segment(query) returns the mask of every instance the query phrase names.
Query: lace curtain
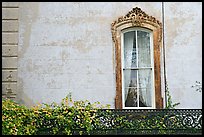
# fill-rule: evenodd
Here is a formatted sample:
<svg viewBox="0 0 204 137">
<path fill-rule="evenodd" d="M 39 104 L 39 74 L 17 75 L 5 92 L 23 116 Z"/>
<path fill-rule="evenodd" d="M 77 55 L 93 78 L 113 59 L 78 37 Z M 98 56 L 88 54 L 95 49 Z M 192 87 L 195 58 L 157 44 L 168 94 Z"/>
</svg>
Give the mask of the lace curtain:
<svg viewBox="0 0 204 137">
<path fill-rule="evenodd" d="M 149 33 L 142 31 L 137 31 L 137 40 L 136 38 L 135 31 L 131 31 L 124 34 L 124 79 L 125 85 L 124 83 L 125 89 L 125 106 L 128 107 L 137 107 L 138 105 L 138 100 L 139 102 L 139 107 L 150 107 L 152 106 L 152 102 L 151 98 L 152 96 L 151 92 L 152 88 L 152 71 L 150 67 L 151 67 L 151 59 L 150 52 L 151 54 L 150 47 L 150 37 Z M 138 97 L 138 93 L 136 92 L 139 92 L 139 100 Z M 131 69 L 133 68 L 138 68 L 136 69 Z"/>
</svg>

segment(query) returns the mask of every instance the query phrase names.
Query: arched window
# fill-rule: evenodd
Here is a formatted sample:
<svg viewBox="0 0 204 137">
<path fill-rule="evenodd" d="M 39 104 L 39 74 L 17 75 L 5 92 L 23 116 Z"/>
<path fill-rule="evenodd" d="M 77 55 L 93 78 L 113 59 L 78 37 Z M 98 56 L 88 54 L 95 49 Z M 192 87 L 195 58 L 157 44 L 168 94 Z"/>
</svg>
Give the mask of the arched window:
<svg viewBox="0 0 204 137">
<path fill-rule="evenodd" d="M 161 23 L 153 17 L 148 15 L 139 8 L 136 7 L 125 16 L 120 18 L 112 23 L 112 33 L 113 39 L 115 46 L 116 68 L 116 92 L 115 105 L 116 109 L 125 109 L 127 108 L 132 109 L 159 108 L 163 108 L 163 100 L 161 96 L 161 86 L 160 63 L 160 53 L 162 30 Z"/>
</svg>

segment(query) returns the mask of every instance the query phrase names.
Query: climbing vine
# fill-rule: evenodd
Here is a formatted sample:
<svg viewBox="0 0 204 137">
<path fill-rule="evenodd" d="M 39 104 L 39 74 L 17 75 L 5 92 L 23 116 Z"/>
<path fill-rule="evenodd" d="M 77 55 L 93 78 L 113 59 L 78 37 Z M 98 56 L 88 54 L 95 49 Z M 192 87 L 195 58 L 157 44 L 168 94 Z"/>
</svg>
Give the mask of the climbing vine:
<svg viewBox="0 0 204 137">
<path fill-rule="evenodd" d="M 170 94 L 169 87 L 168 89 L 168 85 L 167 83 L 165 89 L 166 87 L 166 89 L 167 103 L 165 109 L 176 109 L 174 108 L 180 104 L 179 102 L 175 103 L 173 103 L 172 98 Z"/>
</svg>

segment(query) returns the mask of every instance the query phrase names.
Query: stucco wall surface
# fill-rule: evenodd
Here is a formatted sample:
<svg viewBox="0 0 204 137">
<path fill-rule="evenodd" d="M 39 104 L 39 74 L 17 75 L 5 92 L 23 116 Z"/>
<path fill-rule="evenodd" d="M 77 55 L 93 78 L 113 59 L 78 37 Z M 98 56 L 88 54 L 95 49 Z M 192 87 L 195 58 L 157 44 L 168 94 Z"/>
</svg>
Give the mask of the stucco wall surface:
<svg viewBox="0 0 204 137">
<path fill-rule="evenodd" d="M 202 92 L 195 91 L 197 89 L 190 86 L 195 85 L 196 80 L 202 82 L 202 4 L 198 2 L 179 2 L 175 3 L 169 2 L 171 3 L 165 3 L 165 12 L 164 16 L 165 18 L 165 34 L 164 32 L 166 51 L 166 64 L 167 78 L 169 86 L 169 90 L 172 96 L 173 101 L 182 103 L 177 108 L 202 108 Z"/>
<path fill-rule="evenodd" d="M 27 2 L 19 4 L 19 30 L 18 65 L 18 97 L 24 104 L 31 105 L 44 102 L 48 103 L 55 102 L 60 102 L 70 91 L 74 100 L 88 100 L 92 102 L 98 101 L 104 104 L 110 104 L 114 109 L 115 89 L 115 69 L 114 44 L 112 40 L 111 27 L 111 23 L 119 17 L 125 15 L 135 7 L 139 7 L 149 15 L 153 16 L 162 22 L 162 2 L 103 2 L 82 2 L 38 3 L 28 3 Z M 164 3 L 165 8 L 164 12 L 165 18 L 165 35 L 166 57 L 167 76 L 169 88 L 172 95 L 173 101 L 182 103 L 177 107 L 184 108 L 202 108 L 202 100 L 201 93 L 198 93 L 191 88 L 195 81 L 201 81 L 201 60 L 201 41 L 201 13 L 202 7 L 201 3 Z M 163 72 L 163 64 L 161 62 L 162 90 L 164 95 Z M 161 55 L 161 61 L 163 62 L 163 58 Z"/>
</svg>

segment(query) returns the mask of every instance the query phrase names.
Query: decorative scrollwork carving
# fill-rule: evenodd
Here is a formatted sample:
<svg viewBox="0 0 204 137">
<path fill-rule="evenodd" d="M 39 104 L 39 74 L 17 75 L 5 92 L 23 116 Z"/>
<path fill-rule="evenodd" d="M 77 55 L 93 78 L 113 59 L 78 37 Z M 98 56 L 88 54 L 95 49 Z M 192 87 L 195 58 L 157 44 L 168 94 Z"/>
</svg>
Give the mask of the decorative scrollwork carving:
<svg viewBox="0 0 204 137">
<path fill-rule="evenodd" d="M 162 27 L 162 23 L 155 18 L 156 17 L 150 16 L 140 9 L 141 8 L 136 7 L 134 8 L 124 16 L 119 17 L 118 19 L 111 24 L 112 36 L 114 42 L 115 42 L 116 36 L 116 31 L 117 27 L 119 27 L 121 25 L 128 23 L 132 23 L 132 26 L 135 27 L 142 27 L 144 23 L 149 24 L 155 27 Z M 161 41 L 161 38 L 160 39 Z"/>
</svg>

